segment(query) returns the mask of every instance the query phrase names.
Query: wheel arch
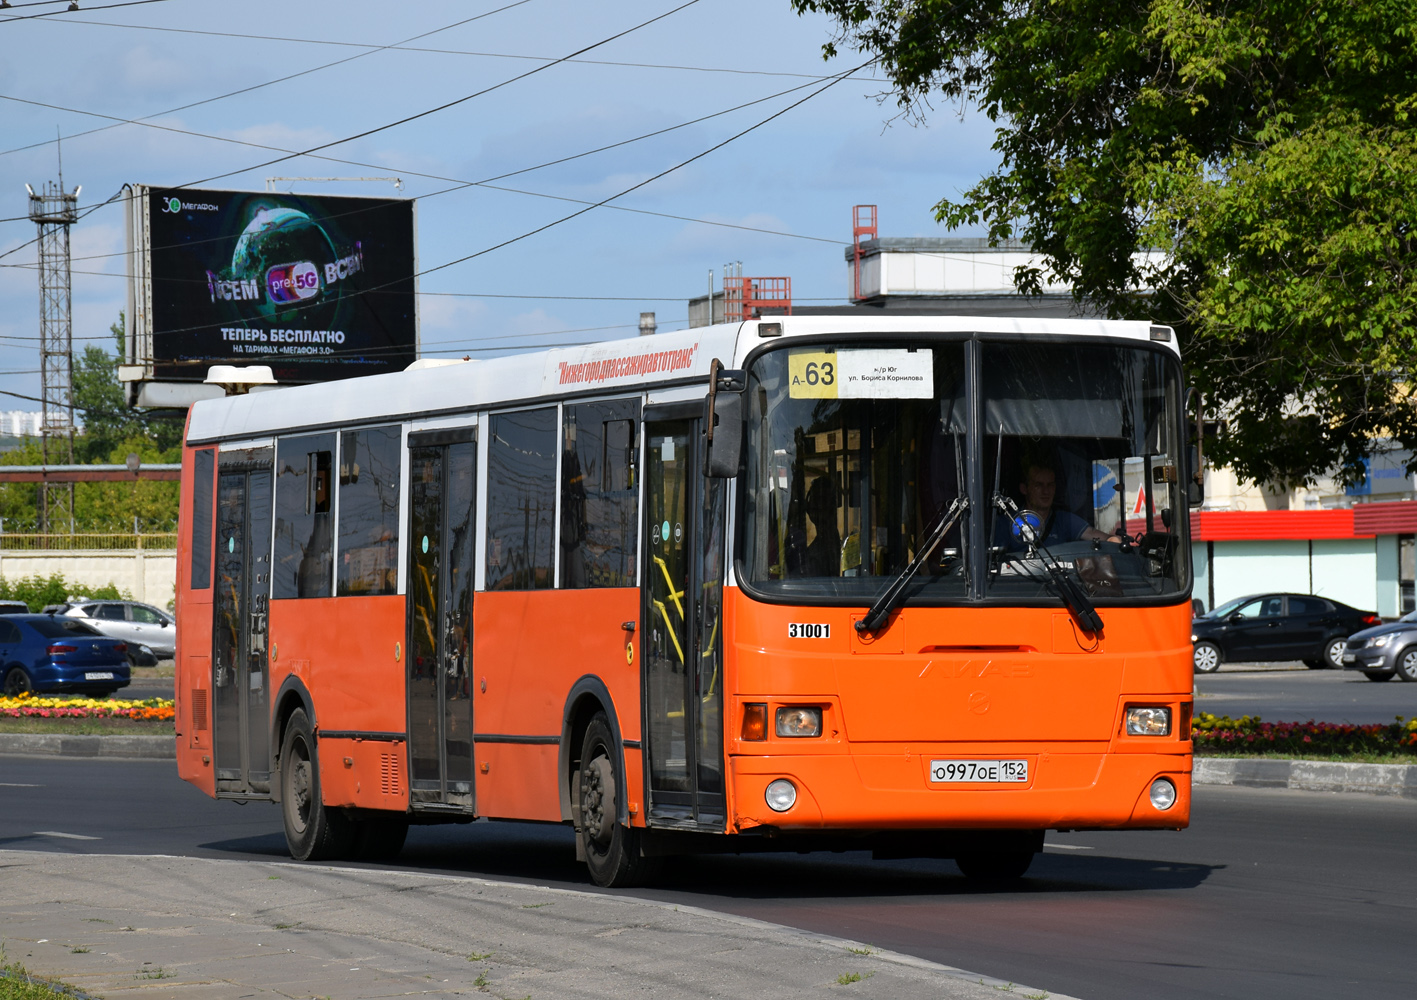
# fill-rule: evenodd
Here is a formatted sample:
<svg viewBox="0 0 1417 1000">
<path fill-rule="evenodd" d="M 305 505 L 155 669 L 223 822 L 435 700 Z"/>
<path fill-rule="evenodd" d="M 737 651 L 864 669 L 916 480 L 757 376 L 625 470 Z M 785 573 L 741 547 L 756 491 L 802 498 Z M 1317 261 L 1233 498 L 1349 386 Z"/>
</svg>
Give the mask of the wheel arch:
<svg viewBox="0 0 1417 1000">
<path fill-rule="evenodd" d="M 280 756 L 286 730 L 291 716 L 298 709 L 303 709 L 306 713 L 313 731 L 318 732 L 317 718 L 312 697 L 308 689 L 299 677 L 291 675 L 283 681 L 273 701 L 270 748 L 272 774 L 280 771 Z M 281 796 L 279 780 L 271 780 L 271 796 L 273 801 L 280 802 Z"/>
<path fill-rule="evenodd" d="M 627 786 L 623 740 L 613 700 L 606 685 L 597 675 L 587 674 L 578 679 L 568 693 L 565 703 L 557 769 L 560 807 L 563 821 L 569 822 L 573 819 L 570 794 L 571 778 L 575 767 L 579 765 L 580 748 L 590 721 L 599 710 L 605 712 L 616 747 L 613 762 L 617 770 L 617 785 L 625 791 L 617 797 L 617 822 L 628 826 L 629 818 L 628 808 L 629 790 Z"/>
</svg>

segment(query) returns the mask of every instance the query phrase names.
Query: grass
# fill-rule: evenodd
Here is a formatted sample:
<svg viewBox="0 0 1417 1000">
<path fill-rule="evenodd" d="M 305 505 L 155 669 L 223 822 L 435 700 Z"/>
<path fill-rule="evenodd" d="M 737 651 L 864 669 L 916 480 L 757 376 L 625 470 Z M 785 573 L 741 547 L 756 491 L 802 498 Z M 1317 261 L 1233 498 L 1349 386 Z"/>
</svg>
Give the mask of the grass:
<svg viewBox="0 0 1417 1000">
<path fill-rule="evenodd" d="M 491 952 L 472 952 L 467 957 L 468 962 L 478 962 L 485 961 L 491 958 L 493 953 Z"/>
<path fill-rule="evenodd" d="M 175 736 L 175 728 L 172 720 L 137 720 L 121 718 L 77 719 L 49 719 L 29 717 L 25 718 L 0 718 L 0 733 L 79 735 L 142 735 Z"/>
<path fill-rule="evenodd" d="M 837 977 L 836 982 L 839 985 L 850 985 L 870 978 L 876 973 L 872 972 L 863 973 L 852 972 L 845 973 Z"/>
<path fill-rule="evenodd" d="M 74 1000 L 74 997 L 83 995 L 74 992 L 64 984 L 29 974 L 20 963 L 16 962 L 0 966 L 0 1000 Z"/>
<path fill-rule="evenodd" d="M 148 969 L 139 970 L 136 978 L 146 980 L 160 980 L 170 978 L 176 978 L 176 973 L 167 972 L 163 967 L 159 966 Z"/>
</svg>

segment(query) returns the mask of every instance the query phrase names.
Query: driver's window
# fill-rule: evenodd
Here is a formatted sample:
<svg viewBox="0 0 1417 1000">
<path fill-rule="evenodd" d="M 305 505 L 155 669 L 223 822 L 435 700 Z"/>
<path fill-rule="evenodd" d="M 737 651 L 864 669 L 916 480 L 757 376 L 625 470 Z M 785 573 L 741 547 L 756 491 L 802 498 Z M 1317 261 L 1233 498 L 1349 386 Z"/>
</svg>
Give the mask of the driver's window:
<svg viewBox="0 0 1417 1000">
<path fill-rule="evenodd" d="M 1231 615 L 1249 619 L 1253 619 L 1261 616 L 1265 602 L 1257 600 L 1250 602 L 1235 610 Z"/>
<path fill-rule="evenodd" d="M 1261 617 L 1278 617 L 1282 615 L 1282 598 L 1278 597 L 1266 598 L 1262 603 Z"/>
<path fill-rule="evenodd" d="M 139 606 L 131 606 L 132 621 L 147 624 L 160 625 L 164 623 L 164 619 L 153 610 Z"/>
</svg>

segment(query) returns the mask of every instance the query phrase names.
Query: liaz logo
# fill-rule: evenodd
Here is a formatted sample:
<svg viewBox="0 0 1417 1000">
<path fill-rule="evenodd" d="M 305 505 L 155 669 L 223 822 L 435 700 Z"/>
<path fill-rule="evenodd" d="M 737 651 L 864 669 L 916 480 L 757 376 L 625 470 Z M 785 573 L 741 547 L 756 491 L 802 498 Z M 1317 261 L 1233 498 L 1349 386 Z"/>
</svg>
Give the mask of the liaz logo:
<svg viewBox="0 0 1417 1000">
<path fill-rule="evenodd" d="M 320 293 L 319 271 L 313 263 L 305 261 L 278 265 L 269 268 L 266 275 L 266 286 L 269 299 L 274 303 L 288 303 L 311 298 Z"/>
</svg>

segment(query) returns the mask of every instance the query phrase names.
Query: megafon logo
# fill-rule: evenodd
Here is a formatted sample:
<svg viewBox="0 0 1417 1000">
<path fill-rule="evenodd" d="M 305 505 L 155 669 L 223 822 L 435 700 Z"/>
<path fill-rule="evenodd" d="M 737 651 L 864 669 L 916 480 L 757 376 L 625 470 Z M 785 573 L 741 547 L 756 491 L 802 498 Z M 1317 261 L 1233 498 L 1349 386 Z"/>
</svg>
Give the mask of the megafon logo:
<svg viewBox="0 0 1417 1000">
<path fill-rule="evenodd" d="M 266 277 L 266 286 L 270 301 L 274 303 L 288 303 L 311 298 L 319 294 L 320 290 L 319 273 L 315 265 L 307 261 L 275 265 L 267 270 Z"/>
<path fill-rule="evenodd" d="M 162 202 L 162 212 L 166 214 L 180 214 L 184 211 L 219 211 L 218 206 L 206 203 L 183 203 L 179 198 L 171 197 Z"/>
</svg>

